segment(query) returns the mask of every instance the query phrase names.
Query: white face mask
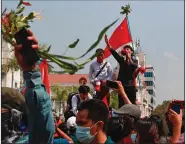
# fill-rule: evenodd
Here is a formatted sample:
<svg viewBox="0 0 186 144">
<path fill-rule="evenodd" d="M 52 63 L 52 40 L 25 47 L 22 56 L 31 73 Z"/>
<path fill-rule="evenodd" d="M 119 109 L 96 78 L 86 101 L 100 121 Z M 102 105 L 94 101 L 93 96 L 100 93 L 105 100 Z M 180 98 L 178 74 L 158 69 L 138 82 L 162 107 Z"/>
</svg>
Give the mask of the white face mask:
<svg viewBox="0 0 186 144">
<path fill-rule="evenodd" d="M 76 136 L 78 141 L 83 144 L 88 144 L 93 141 L 93 140 L 97 134 L 97 132 L 93 135 L 90 134 L 90 132 L 91 128 L 97 124 L 98 123 L 95 124 L 91 127 L 87 127 L 77 126 L 76 129 Z"/>
</svg>

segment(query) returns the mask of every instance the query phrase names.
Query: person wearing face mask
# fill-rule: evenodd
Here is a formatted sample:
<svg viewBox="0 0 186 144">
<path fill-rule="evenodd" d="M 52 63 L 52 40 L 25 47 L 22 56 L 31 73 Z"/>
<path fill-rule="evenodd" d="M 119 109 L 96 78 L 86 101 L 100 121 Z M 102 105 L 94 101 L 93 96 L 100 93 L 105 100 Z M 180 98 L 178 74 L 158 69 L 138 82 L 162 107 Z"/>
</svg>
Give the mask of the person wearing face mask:
<svg viewBox="0 0 186 144">
<path fill-rule="evenodd" d="M 76 125 L 77 123 L 76 130 L 76 135 L 77 141 L 73 143 L 88 144 L 111 144 L 113 143 L 111 139 L 106 135 L 107 125 L 109 113 L 107 108 L 105 104 L 101 101 L 96 99 L 92 99 L 90 100 L 86 100 L 79 104 L 78 111 L 76 118 Z"/>
<path fill-rule="evenodd" d="M 112 80 L 112 75 L 113 71 L 111 66 L 110 63 L 104 60 L 104 50 L 102 49 L 97 49 L 96 52 L 97 60 L 93 62 L 90 66 L 89 73 L 89 78 L 92 85 L 93 83 L 94 89 L 94 97 L 98 99 L 103 100 L 103 102 L 107 105 L 109 105 L 109 90 L 105 85 L 106 80 Z"/>
</svg>

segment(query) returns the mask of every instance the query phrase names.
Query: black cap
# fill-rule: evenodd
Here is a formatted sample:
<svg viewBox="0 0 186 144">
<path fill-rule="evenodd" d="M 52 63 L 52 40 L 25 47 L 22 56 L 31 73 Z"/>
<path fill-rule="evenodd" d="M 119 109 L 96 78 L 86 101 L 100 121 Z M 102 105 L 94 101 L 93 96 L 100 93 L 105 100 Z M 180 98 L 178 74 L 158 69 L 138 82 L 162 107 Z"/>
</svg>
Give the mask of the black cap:
<svg viewBox="0 0 186 144">
<path fill-rule="evenodd" d="M 129 45 L 125 45 L 123 48 L 123 49 L 128 48 L 132 49 L 130 50 L 133 51 L 134 54 L 134 52 L 133 48 Z"/>
<path fill-rule="evenodd" d="M 140 119 L 141 115 L 141 111 L 139 107 L 137 105 L 131 104 L 125 104 L 125 105 L 121 107 L 117 110 L 113 110 L 114 113 L 121 115 L 129 115 L 134 117 Z"/>
</svg>

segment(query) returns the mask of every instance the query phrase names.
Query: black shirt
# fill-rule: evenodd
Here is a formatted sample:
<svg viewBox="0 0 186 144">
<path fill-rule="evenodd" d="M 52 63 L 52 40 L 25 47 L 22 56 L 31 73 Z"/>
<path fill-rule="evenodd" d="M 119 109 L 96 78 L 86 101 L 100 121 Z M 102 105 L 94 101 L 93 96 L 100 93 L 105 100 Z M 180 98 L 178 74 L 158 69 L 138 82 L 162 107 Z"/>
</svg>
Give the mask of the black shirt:
<svg viewBox="0 0 186 144">
<path fill-rule="evenodd" d="M 133 75 L 138 66 L 137 64 L 133 62 L 134 63 L 128 63 L 123 59 L 125 58 L 121 56 L 113 49 L 110 50 L 110 51 L 115 59 L 116 59 L 120 66 L 118 77 L 117 81 L 118 80 L 122 82 L 121 83 L 125 86 L 134 85 L 133 82 Z"/>
</svg>

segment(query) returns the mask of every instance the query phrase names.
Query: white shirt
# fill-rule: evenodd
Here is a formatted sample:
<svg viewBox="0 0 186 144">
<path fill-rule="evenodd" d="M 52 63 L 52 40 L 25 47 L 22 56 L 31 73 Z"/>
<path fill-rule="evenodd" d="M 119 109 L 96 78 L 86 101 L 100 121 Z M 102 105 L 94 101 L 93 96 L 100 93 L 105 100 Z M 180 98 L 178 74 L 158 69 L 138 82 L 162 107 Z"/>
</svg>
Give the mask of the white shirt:
<svg viewBox="0 0 186 144">
<path fill-rule="evenodd" d="M 110 63 L 107 62 L 106 66 L 104 68 L 95 80 L 112 80 L 112 75 L 113 71 L 111 66 Z M 96 75 L 100 70 L 102 68 L 106 61 L 105 61 L 101 64 L 96 61 L 94 61 L 90 66 L 89 73 L 89 77 L 90 81 L 94 80 L 94 79 Z"/>
<path fill-rule="evenodd" d="M 77 110 L 78 100 L 77 96 L 80 98 L 80 102 L 82 102 L 83 101 L 78 93 L 77 95 L 76 95 L 73 96 L 71 102 L 72 100 L 72 110 L 71 111 L 76 115 L 78 111 Z M 88 96 L 87 99 L 92 99 L 92 97 L 88 92 Z"/>
</svg>

